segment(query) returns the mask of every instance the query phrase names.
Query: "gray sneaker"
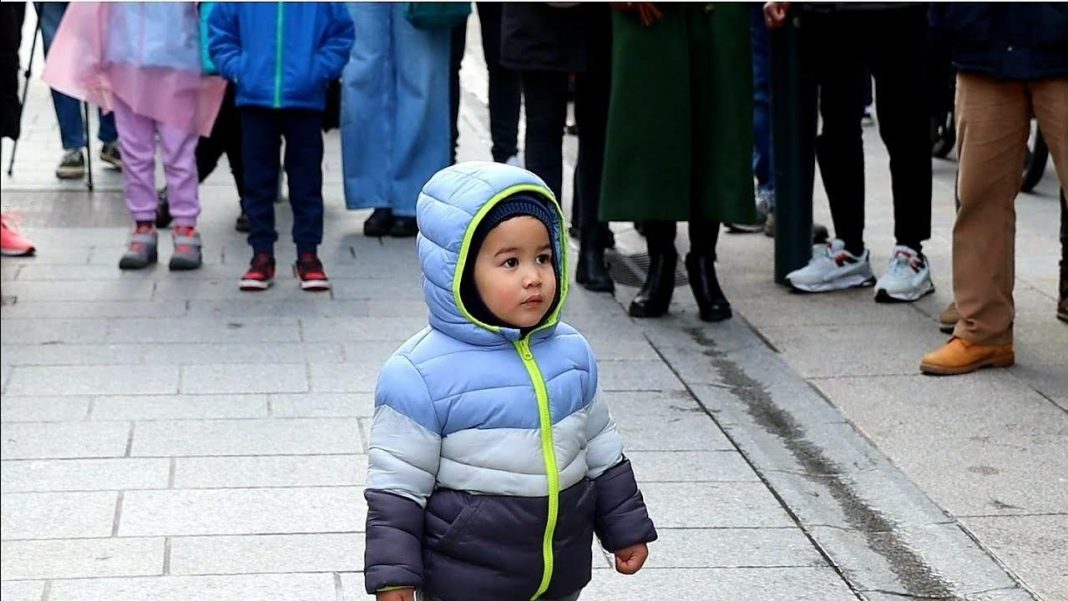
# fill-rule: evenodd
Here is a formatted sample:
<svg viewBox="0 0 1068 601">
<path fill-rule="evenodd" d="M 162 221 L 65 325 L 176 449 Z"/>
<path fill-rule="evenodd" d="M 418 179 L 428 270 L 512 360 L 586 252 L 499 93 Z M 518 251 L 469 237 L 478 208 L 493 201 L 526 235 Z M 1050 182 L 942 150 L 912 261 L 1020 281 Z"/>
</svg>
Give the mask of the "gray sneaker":
<svg viewBox="0 0 1068 601">
<path fill-rule="evenodd" d="M 179 226 L 172 229 L 171 233 L 174 247 L 174 252 L 169 263 L 169 269 L 173 271 L 196 270 L 202 265 L 201 240 L 199 233 L 192 227 Z"/>
<path fill-rule="evenodd" d="M 157 251 L 158 241 L 157 231 L 153 227 L 139 226 L 130 237 L 127 250 L 120 260 L 119 268 L 125 270 L 133 270 L 142 269 L 157 262 L 158 255 Z"/>
<path fill-rule="evenodd" d="M 65 152 L 61 161 L 55 172 L 57 178 L 62 179 L 79 179 L 84 177 L 85 173 L 85 159 L 80 149 L 72 149 Z"/>
<path fill-rule="evenodd" d="M 104 162 L 121 172 L 123 166 L 120 149 L 117 142 L 111 142 L 109 143 L 104 143 L 101 148 L 99 158 Z"/>
</svg>

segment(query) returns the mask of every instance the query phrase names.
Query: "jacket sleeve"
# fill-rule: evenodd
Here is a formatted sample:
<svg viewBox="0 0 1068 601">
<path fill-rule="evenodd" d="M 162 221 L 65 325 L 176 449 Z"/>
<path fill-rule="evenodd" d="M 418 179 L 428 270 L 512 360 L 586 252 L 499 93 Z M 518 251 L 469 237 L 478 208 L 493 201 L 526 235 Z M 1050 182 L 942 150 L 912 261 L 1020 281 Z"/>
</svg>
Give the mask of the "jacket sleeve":
<svg viewBox="0 0 1068 601">
<path fill-rule="evenodd" d="M 355 32 L 354 25 L 346 6 L 341 3 L 329 3 L 330 16 L 318 55 L 318 62 L 322 75 L 327 82 L 339 78 L 342 71 L 349 60 L 351 48 L 354 42 Z"/>
<path fill-rule="evenodd" d="M 649 516 L 630 463 L 622 453 L 622 439 L 610 414 L 607 405 L 597 393 L 597 366 L 592 351 L 588 350 L 590 377 L 586 387 L 586 394 L 593 397 L 588 404 L 586 457 L 589 477 L 593 480 L 596 492 L 595 531 L 604 548 L 611 553 L 638 543 L 651 542 L 657 538 L 656 530 Z"/>
<path fill-rule="evenodd" d="M 433 491 L 440 458 L 441 431 L 435 411 L 421 374 L 405 356 L 395 355 L 382 367 L 376 392 L 374 417 L 371 429 L 369 449 L 369 470 L 365 495 L 368 507 L 365 555 L 365 586 L 369 594 L 390 587 L 421 587 L 423 582 L 422 549 L 424 507 L 428 498 Z"/>
<path fill-rule="evenodd" d="M 216 5 L 212 10 L 208 20 L 208 42 L 209 54 L 219 73 L 226 79 L 236 83 L 238 77 L 242 52 L 239 23 L 237 8 L 234 3 L 224 2 Z"/>
</svg>

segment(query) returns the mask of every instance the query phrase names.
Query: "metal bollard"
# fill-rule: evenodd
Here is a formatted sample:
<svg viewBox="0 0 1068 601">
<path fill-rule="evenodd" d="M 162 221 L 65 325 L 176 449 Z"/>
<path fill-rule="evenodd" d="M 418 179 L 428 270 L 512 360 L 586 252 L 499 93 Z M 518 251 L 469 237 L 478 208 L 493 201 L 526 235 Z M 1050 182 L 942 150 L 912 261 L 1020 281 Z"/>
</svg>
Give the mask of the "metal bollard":
<svg viewBox="0 0 1068 601">
<path fill-rule="evenodd" d="M 783 26 L 769 32 L 771 45 L 771 103 L 776 203 L 775 240 L 775 282 L 784 283 L 788 273 L 807 264 L 811 256 L 812 234 L 812 189 L 804 176 L 806 156 L 812 156 L 802 148 L 802 81 L 800 59 L 800 20 L 796 13 L 789 15 Z"/>
</svg>

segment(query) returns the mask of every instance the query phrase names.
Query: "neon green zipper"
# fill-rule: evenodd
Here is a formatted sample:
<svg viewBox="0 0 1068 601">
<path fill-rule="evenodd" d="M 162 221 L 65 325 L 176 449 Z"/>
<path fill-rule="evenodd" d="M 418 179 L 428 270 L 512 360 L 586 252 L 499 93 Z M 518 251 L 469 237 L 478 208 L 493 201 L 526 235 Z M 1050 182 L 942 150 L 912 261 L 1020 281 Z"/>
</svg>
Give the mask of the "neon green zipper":
<svg viewBox="0 0 1068 601">
<path fill-rule="evenodd" d="M 281 108 L 282 65 L 283 34 L 284 14 L 284 2 L 278 2 L 276 33 L 276 59 L 275 80 L 274 103 L 274 108 Z"/>
<path fill-rule="evenodd" d="M 529 337 L 513 342 L 534 385 L 539 411 L 539 425 L 543 456 L 548 484 L 548 515 L 543 540 L 543 575 L 539 586 L 531 599 L 538 599 L 547 589 L 552 578 L 554 561 L 553 540 L 558 516 L 560 485 L 553 440 L 551 411 L 548 394 L 543 377 L 530 349 Z"/>
</svg>

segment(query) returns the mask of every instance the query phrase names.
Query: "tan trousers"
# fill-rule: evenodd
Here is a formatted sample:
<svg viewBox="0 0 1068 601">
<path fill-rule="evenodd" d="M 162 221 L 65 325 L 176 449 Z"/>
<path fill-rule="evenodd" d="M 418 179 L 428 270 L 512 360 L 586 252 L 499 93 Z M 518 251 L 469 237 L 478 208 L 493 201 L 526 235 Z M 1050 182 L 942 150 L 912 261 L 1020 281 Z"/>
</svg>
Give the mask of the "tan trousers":
<svg viewBox="0 0 1068 601">
<path fill-rule="evenodd" d="M 1020 188 L 1031 116 L 1035 117 L 1046 141 L 1062 188 L 1068 189 L 1068 78 L 1054 78 L 1036 81 L 1005 81 L 972 74 L 958 74 L 955 104 L 958 135 L 958 195 L 960 203 L 953 234 L 953 281 L 955 302 L 961 317 L 955 328 L 954 335 L 972 343 L 991 345 L 1010 344 L 1013 339 L 1015 258 L 1015 198 Z"/>
</svg>

